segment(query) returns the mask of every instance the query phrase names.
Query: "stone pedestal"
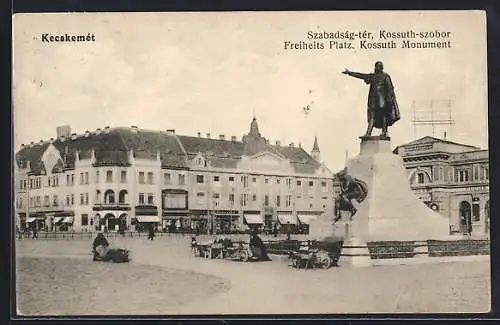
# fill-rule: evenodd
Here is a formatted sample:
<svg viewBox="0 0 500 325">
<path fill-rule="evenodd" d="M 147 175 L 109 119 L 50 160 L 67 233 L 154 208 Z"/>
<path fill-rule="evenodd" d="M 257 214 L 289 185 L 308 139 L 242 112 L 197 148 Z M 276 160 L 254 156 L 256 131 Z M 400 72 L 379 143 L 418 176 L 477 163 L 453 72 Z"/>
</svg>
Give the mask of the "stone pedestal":
<svg viewBox="0 0 500 325">
<path fill-rule="evenodd" d="M 360 267 L 372 266 L 372 262 L 366 242 L 355 237 L 351 237 L 346 239 L 343 244 L 342 255 L 339 261 L 339 265 L 343 266 Z"/>
<path fill-rule="evenodd" d="M 360 154 L 347 162 L 347 174 L 366 183 L 368 190 L 367 197 L 361 203 L 357 213 L 353 216 L 351 236 L 363 242 L 378 241 L 406 241 L 436 239 L 441 240 L 450 239 L 449 230 L 449 222 L 447 218 L 433 211 L 422 202 L 411 190 L 407 172 L 400 157 L 392 153 L 390 138 L 386 137 L 361 137 Z"/>
</svg>

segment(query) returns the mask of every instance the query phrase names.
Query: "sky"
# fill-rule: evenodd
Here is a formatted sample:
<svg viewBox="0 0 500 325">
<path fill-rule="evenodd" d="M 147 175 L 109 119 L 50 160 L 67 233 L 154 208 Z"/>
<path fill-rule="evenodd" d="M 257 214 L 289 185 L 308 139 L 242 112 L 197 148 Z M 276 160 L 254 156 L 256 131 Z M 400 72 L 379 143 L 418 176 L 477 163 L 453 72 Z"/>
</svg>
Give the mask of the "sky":
<svg viewBox="0 0 500 325">
<path fill-rule="evenodd" d="M 253 115 L 257 118 L 261 134 L 272 142 L 301 144 L 309 152 L 312 148 L 314 137 L 318 137 L 322 160 L 333 172 L 344 167 L 346 151 L 353 157 L 359 152 L 359 137 L 366 130 L 366 106 L 368 87 L 362 80 L 351 78 L 341 73 L 345 69 L 367 73 L 371 72 L 375 61 L 384 61 L 385 70 L 392 78 L 402 118 L 389 130 L 393 147 L 433 133 L 429 127 L 414 129 L 411 122 L 415 105 L 422 108 L 434 100 L 436 111 L 450 109 L 455 124 L 447 132 L 447 140 L 488 148 L 487 121 L 486 30 L 484 13 L 477 12 L 311 12 L 157 13 L 16 14 L 13 23 L 13 101 L 14 151 L 24 144 L 56 137 L 56 126 L 71 125 L 72 132 L 80 133 L 110 126 L 137 126 L 141 128 L 158 130 L 175 129 L 177 134 L 196 136 L 198 132 L 216 137 L 220 134 L 241 138 L 248 131 Z M 449 31 L 452 47 L 447 49 L 386 49 L 364 50 L 359 48 L 359 40 L 353 40 L 354 50 L 284 50 L 284 42 L 315 41 L 307 39 L 307 32 L 369 31 L 378 37 L 380 30 L 403 32 L 410 29 L 420 31 Z M 79 35 L 95 34 L 95 42 L 65 43 L 42 43 L 43 33 Z M 435 137 L 443 137 L 443 129 L 436 128 Z M 305 105 L 311 106 L 308 115 L 302 110 Z"/>
</svg>

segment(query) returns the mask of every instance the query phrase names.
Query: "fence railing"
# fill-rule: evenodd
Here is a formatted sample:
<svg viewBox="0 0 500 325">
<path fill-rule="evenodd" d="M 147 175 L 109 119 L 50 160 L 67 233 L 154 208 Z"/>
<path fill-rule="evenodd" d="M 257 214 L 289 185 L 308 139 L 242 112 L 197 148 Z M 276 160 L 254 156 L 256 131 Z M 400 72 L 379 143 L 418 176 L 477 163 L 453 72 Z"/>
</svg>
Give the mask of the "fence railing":
<svg viewBox="0 0 500 325">
<path fill-rule="evenodd" d="M 438 257 L 451 256 L 490 255 L 490 240 L 464 239 L 460 240 L 438 241 L 437 240 L 417 241 L 396 241 L 370 242 L 365 246 L 354 246 L 344 245 L 343 241 L 331 242 L 311 241 L 311 247 L 325 250 L 332 255 L 351 256 L 368 256 L 372 259 L 407 258 L 412 258 L 420 256 Z M 291 251 L 298 251 L 301 241 L 307 239 L 305 235 L 295 235 L 292 240 L 285 239 L 287 235 L 278 235 L 277 237 L 260 235 L 269 254 L 286 255 Z M 58 240 L 64 239 L 71 240 L 91 240 L 96 237 L 98 232 L 39 232 L 37 239 Z M 104 235 L 109 239 L 126 238 L 147 238 L 148 232 L 126 232 L 122 234 L 114 232 L 109 232 Z M 194 236 L 194 234 L 184 233 L 167 233 L 159 232 L 155 234 L 155 238 L 162 239 Z M 224 236 L 235 240 L 248 240 L 248 234 L 233 234 Z M 201 242 L 213 239 L 217 235 L 198 235 L 197 240 Z M 18 234 L 18 239 L 33 239 L 32 234 Z M 360 249 L 365 250 L 365 253 L 350 253 L 350 249 Z"/>
</svg>

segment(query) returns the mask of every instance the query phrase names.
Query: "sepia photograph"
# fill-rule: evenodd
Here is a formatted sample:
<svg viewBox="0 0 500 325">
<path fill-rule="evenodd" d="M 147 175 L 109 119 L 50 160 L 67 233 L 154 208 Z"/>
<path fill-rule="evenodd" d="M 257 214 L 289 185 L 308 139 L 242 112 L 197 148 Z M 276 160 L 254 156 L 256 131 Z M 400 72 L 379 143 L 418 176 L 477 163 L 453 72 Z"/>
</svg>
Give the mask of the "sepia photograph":
<svg viewBox="0 0 500 325">
<path fill-rule="evenodd" d="M 52 13 L 15 14 L 12 21 L 13 213 L 10 220 L 13 231 L 15 306 L 17 317 L 130 316 L 304 315 L 489 313 L 491 309 L 490 222 L 486 16 L 485 11 L 355 11 L 245 12 Z"/>
</svg>

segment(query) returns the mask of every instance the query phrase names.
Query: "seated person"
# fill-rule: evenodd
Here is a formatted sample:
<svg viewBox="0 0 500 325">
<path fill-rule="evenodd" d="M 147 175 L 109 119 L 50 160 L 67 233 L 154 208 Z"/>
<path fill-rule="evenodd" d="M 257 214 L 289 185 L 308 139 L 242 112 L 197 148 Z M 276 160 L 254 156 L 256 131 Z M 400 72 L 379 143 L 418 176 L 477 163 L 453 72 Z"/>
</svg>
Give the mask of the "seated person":
<svg viewBox="0 0 500 325">
<path fill-rule="evenodd" d="M 263 242 L 259 236 L 258 235 L 256 231 L 252 231 L 250 237 L 249 245 L 253 256 L 255 259 L 263 261 L 267 261 L 271 260 L 268 255 L 267 252 L 266 248 Z"/>
<path fill-rule="evenodd" d="M 102 233 L 98 233 L 93 243 L 94 259 L 98 256 L 102 258 L 107 254 L 109 247 L 109 243 Z"/>
</svg>

